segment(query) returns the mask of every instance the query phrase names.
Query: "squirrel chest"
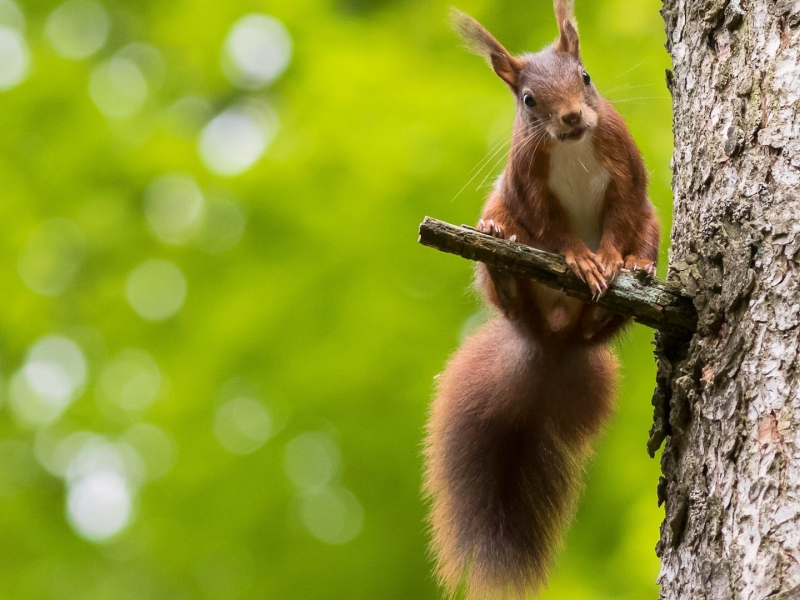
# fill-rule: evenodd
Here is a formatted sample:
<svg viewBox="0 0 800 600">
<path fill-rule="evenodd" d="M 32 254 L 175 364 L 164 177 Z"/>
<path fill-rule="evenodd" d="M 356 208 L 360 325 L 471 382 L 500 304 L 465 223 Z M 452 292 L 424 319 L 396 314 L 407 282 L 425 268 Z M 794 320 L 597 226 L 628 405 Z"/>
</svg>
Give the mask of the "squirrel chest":
<svg viewBox="0 0 800 600">
<path fill-rule="evenodd" d="M 586 135 L 578 142 L 566 142 L 558 143 L 550 150 L 549 167 L 549 187 L 563 209 L 573 230 L 583 241 L 590 250 L 597 251 L 601 235 L 601 222 L 603 201 L 610 178 L 609 173 L 596 161 L 591 135 Z"/>
</svg>

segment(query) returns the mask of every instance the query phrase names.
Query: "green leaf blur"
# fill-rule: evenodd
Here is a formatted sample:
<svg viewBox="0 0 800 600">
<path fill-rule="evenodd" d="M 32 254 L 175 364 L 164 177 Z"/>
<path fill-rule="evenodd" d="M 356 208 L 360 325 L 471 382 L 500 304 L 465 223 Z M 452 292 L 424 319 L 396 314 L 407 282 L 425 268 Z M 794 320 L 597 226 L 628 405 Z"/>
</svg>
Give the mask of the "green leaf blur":
<svg viewBox="0 0 800 600">
<path fill-rule="evenodd" d="M 479 314 L 480 304 L 470 290 L 471 264 L 417 245 L 415 228 L 426 214 L 455 223 L 474 223 L 491 182 L 501 169 L 513 113 L 512 98 L 482 60 L 463 51 L 446 23 L 448 3 L 440 0 L 127 0 L 71 0 L 67 8 L 100 24 L 65 37 L 52 0 L 0 1 L 0 208 L 5 229 L 0 244 L 0 369 L 3 379 L 0 428 L 0 597 L 15 599 L 438 599 L 426 545 L 425 506 L 421 496 L 421 439 L 434 376 Z M 543 600 L 656 599 L 659 465 L 645 454 L 655 373 L 648 330 L 637 326 L 618 343 L 622 367 L 617 415 L 597 447 L 578 512 Z M 645 155 L 664 232 L 669 232 L 671 121 L 664 71 L 668 66 L 658 0 L 577 0 L 584 61 L 598 89 L 619 107 Z M 231 28 L 248 14 L 266 14 L 282 22 L 293 41 L 289 66 L 269 82 L 238 82 L 221 56 Z M 550 0 L 463 0 L 458 6 L 481 20 L 513 52 L 538 49 L 555 38 Z M 203 154 L 201 139 L 213 118 L 232 107 L 246 117 L 223 158 Z M 181 190 L 182 196 L 159 196 L 158 189 Z M 247 143 L 257 146 L 248 158 L 239 152 Z"/>
</svg>

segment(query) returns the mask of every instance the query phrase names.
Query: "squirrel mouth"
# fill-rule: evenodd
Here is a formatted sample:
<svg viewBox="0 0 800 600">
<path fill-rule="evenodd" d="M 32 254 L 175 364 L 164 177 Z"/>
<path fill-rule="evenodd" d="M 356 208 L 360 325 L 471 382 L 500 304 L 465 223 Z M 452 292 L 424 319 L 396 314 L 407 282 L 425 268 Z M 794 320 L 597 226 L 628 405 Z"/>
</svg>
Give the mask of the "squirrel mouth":
<svg viewBox="0 0 800 600">
<path fill-rule="evenodd" d="M 588 128 L 585 126 L 574 129 L 574 130 L 557 136 L 560 141 L 575 141 L 581 139 Z"/>
</svg>

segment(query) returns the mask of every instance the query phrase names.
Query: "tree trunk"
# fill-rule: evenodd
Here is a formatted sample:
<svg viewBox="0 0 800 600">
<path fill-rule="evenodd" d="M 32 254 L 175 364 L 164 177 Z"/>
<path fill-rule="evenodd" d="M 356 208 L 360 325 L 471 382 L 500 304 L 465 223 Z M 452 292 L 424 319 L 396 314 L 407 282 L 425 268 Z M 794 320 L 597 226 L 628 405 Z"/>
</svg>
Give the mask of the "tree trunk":
<svg viewBox="0 0 800 600">
<path fill-rule="evenodd" d="M 650 443 L 651 453 L 666 439 L 658 498 L 667 504 L 657 551 L 662 560 L 662 599 L 800 599 L 800 404 L 797 354 L 800 335 L 800 105 L 800 0 L 664 0 L 663 14 L 675 72 L 667 76 L 674 101 L 674 219 L 669 277 L 680 280 L 698 308 L 698 332 L 688 344 L 659 334 L 657 352 L 659 372 L 654 401 L 656 416 Z"/>
</svg>

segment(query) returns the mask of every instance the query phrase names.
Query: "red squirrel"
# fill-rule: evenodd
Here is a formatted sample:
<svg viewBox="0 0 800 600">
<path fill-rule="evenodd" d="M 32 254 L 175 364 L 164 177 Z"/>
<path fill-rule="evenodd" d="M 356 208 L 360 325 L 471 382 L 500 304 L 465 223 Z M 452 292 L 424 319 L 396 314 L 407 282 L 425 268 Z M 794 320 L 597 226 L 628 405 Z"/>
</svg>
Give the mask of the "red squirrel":
<svg viewBox="0 0 800 600">
<path fill-rule="evenodd" d="M 607 342 L 628 323 L 625 319 L 535 283 L 479 263 L 475 278 L 496 314 L 456 351 L 437 380 L 437 389 L 427 428 L 425 492 L 431 500 L 432 547 L 441 584 L 452 594 L 463 586 L 468 598 L 523 596 L 540 591 L 564 530 L 575 509 L 582 471 L 591 450 L 590 444 L 612 412 L 617 362 Z M 508 163 L 484 206 L 478 229 L 488 234 L 564 255 L 574 273 L 590 287 L 595 298 L 601 297 L 622 268 L 654 274 L 659 242 L 659 226 L 647 194 L 647 173 L 640 153 L 618 111 L 598 93 L 581 61 L 579 39 L 570 0 L 553 0 L 560 37 L 540 53 L 512 56 L 480 23 L 454 10 L 454 26 L 475 52 L 484 56 L 516 98 L 516 115 Z"/>
</svg>

